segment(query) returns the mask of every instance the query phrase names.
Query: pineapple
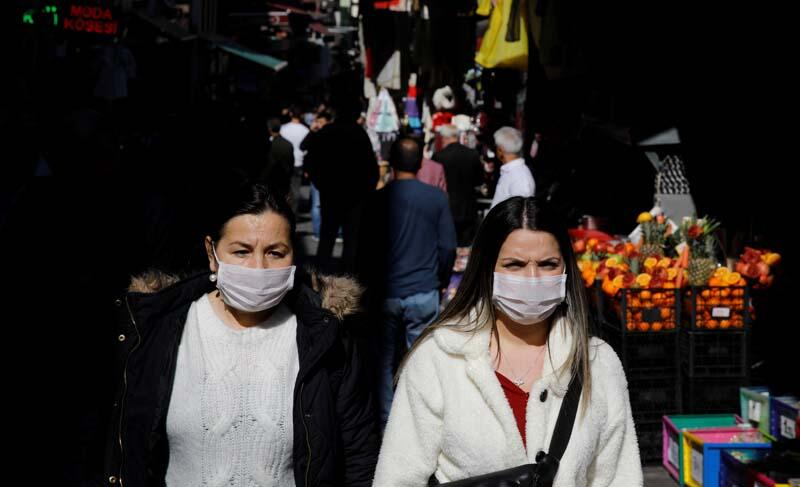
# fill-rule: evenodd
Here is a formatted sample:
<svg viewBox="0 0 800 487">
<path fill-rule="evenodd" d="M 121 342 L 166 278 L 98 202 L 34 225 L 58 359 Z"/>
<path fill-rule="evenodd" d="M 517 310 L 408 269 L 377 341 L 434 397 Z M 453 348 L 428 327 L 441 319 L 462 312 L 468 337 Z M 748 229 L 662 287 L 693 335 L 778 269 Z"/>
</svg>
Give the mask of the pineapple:
<svg viewBox="0 0 800 487">
<path fill-rule="evenodd" d="M 692 242 L 691 253 L 688 266 L 688 281 L 691 286 L 706 286 L 718 266 L 714 258 L 715 248 L 715 241 L 714 236 L 710 233 L 706 233 L 703 237 Z"/>
<path fill-rule="evenodd" d="M 652 220 L 642 223 L 642 245 L 639 251 L 642 262 L 649 257 L 663 257 L 664 251 L 666 225 Z"/>
<path fill-rule="evenodd" d="M 692 286 L 705 286 L 712 276 L 716 269 L 717 265 L 716 261 L 712 258 L 704 257 L 702 258 L 690 258 L 688 266 L 688 283 Z"/>
</svg>

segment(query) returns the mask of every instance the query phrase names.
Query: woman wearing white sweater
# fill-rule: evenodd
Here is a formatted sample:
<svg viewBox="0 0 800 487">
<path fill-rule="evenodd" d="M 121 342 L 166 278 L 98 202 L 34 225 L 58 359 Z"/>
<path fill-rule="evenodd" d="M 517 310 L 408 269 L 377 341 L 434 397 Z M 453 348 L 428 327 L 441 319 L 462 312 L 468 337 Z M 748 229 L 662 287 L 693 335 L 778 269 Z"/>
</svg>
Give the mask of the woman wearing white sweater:
<svg viewBox="0 0 800 487">
<path fill-rule="evenodd" d="M 474 241 L 471 258 L 458 293 L 438 321 L 420 337 L 402 364 L 391 414 L 386 428 L 373 486 L 379 487 L 416 486 L 455 481 L 533 463 L 548 449 L 564 396 L 573 373 L 583 377 L 577 416 L 553 485 L 557 487 L 642 486 L 642 472 L 625 376 L 620 362 L 611 348 L 600 339 L 590 338 L 586 298 L 563 219 L 536 198 L 514 197 L 500 204 L 489 213 Z"/>
</svg>

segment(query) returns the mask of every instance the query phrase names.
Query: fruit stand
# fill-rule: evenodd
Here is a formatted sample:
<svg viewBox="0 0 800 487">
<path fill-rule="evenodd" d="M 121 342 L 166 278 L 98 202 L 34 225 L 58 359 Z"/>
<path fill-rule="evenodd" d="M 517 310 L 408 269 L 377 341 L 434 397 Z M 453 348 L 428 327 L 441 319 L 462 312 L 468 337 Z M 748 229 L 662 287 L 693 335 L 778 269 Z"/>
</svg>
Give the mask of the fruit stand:
<svg viewBox="0 0 800 487">
<path fill-rule="evenodd" d="M 661 415 L 729 413 L 736 410 L 739 387 L 749 384 L 749 334 L 756 315 L 751 302 L 752 290 L 768 288 L 773 283 L 775 267 L 780 263 L 781 256 L 771 251 L 747 248 L 737 261 L 729 261 L 722 266 L 716 234 L 720 224 L 708 218 L 686 218 L 679 226 L 660 215 L 642 213 L 637 220 L 638 227 L 630 239 L 616 239 L 573 232 L 573 249 L 578 259 L 578 267 L 587 290 L 596 320 L 596 332 L 616 350 L 626 371 L 642 458 L 646 462 L 659 460 L 662 456 Z"/>
</svg>

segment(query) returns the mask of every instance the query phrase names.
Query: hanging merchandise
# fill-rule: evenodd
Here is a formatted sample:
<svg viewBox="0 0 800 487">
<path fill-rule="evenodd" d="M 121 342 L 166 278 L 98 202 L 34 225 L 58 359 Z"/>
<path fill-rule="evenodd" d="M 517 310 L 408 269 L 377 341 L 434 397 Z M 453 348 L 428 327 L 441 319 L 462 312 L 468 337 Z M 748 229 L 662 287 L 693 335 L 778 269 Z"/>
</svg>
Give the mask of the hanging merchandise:
<svg viewBox="0 0 800 487">
<path fill-rule="evenodd" d="M 376 79 L 378 86 L 390 89 L 397 90 L 401 89 L 401 58 L 400 51 L 395 51 L 385 65 Z"/>
<path fill-rule="evenodd" d="M 426 144 L 436 136 L 433 130 L 433 122 L 431 113 L 430 108 L 427 102 L 423 101 L 422 117 L 421 121 L 424 129 L 425 137 L 425 142 Z"/>
<path fill-rule="evenodd" d="M 523 70 L 527 70 L 528 52 L 528 37 L 527 26 L 523 18 L 521 6 L 523 0 L 497 0 L 492 10 L 493 0 L 480 0 L 476 14 L 481 15 L 487 15 L 491 14 L 488 28 L 483 37 L 479 51 L 474 58 L 477 63 L 486 68 L 507 68 Z"/>
<path fill-rule="evenodd" d="M 412 73 L 409 78 L 409 86 L 407 94 L 404 100 L 404 106 L 406 125 L 416 134 L 420 134 L 422 128 L 417 100 L 417 90 L 416 86 L 417 82 L 417 77 L 416 73 Z"/>
<path fill-rule="evenodd" d="M 437 111 L 432 115 L 432 128 L 434 131 L 440 126 L 450 124 L 453 116 L 453 114 L 449 111 L 455 107 L 455 98 L 452 89 L 448 86 L 435 90 L 433 97 L 433 104 Z"/>
<path fill-rule="evenodd" d="M 380 151 L 382 160 L 388 160 L 389 150 L 392 142 L 396 139 L 399 132 L 399 120 L 394 102 L 386 88 L 381 88 L 378 97 L 370 102 L 368 117 L 368 128 L 374 131 L 379 136 L 381 147 Z"/>
</svg>

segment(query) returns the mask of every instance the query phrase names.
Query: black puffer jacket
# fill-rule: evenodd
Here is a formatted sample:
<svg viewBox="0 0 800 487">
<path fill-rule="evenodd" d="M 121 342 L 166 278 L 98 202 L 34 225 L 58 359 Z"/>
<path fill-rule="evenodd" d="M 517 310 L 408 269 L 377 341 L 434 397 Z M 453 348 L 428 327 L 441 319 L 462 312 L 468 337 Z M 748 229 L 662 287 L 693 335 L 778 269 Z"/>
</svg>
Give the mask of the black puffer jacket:
<svg viewBox="0 0 800 487">
<path fill-rule="evenodd" d="M 300 366 L 294 390 L 294 444 L 293 457 L 296 486 L 300 487 L 321 486 L 371 486 L 379 446 L 369 392 L 361 378 L 361 354 L 352 330 L 357 314 L 360 287 L 348 278 L 322 278 L 300 276 L 285 301 L 297 317 L 297 342 Z M 179 282 L 157 274 L 134 280 L 129 293 L 117 302 L 120 311 L 115 372 L 118 379 L 105 450 L 104 485 L 138 487 L 164 485 L 169 456 L 166 432 L 166 419 L 175 373 L 178 350 L 189 308 L 193 302 L 214 289 L 206 272 Z"/>
</svg>

